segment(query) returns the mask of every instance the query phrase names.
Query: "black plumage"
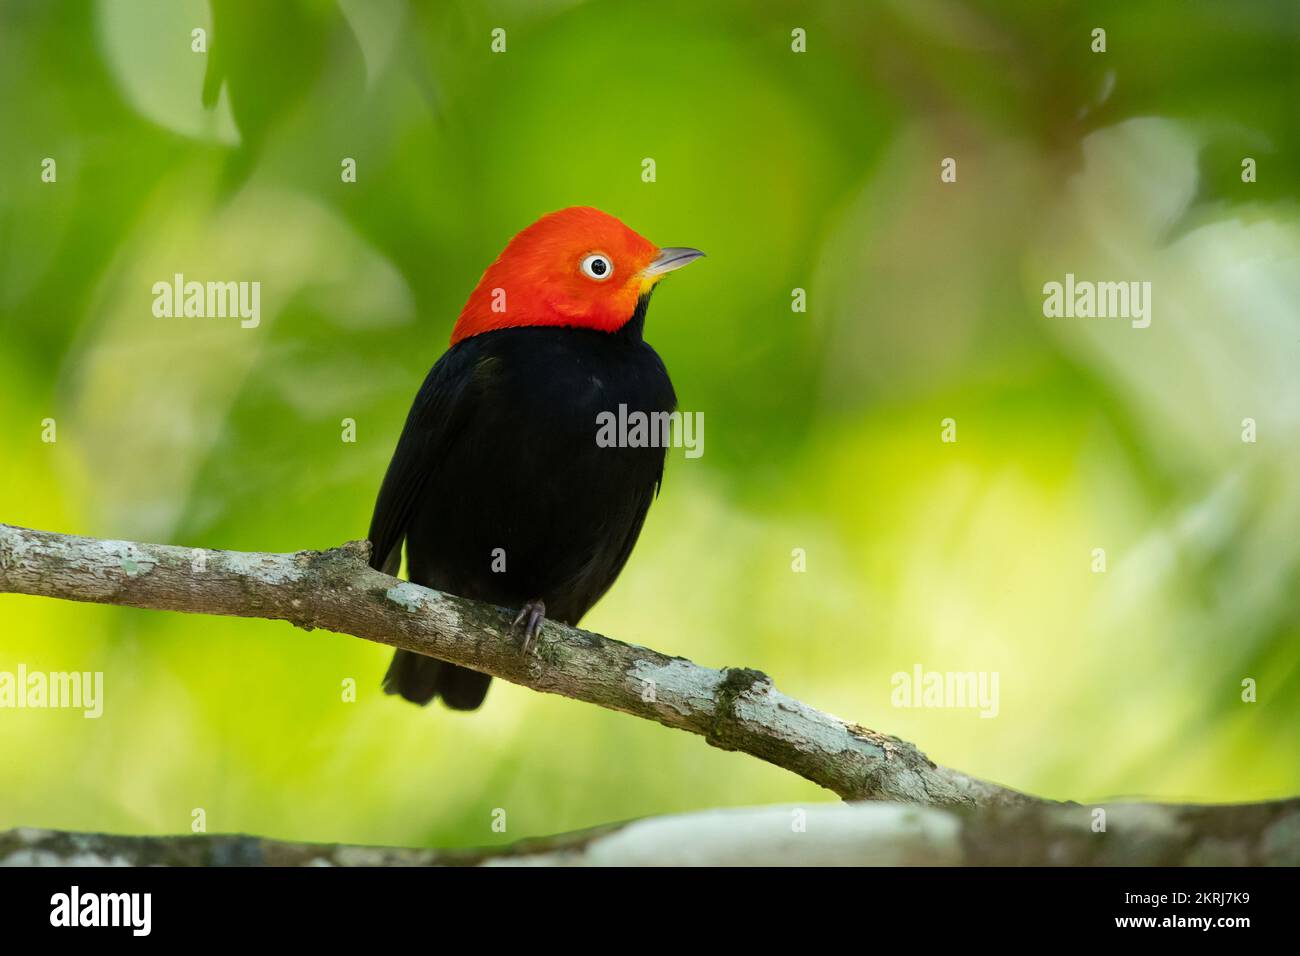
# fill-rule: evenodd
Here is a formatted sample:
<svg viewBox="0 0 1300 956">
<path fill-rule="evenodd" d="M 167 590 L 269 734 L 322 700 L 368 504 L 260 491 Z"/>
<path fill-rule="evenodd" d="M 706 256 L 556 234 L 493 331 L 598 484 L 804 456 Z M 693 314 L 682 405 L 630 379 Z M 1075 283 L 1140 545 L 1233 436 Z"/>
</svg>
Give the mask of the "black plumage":
<svg viewBox="0 0 1300 956">
<path fill-rule="evenodd" d="M 642 336 L 649 294 L 639 298 L 634 315 L 617 331 L 551 326 L 504 328 L 459 340 L 437 361 L 417 394 L 380 491 L 370 529 L 374 566 L 396 574 L 405 541 L 409 579 L 425 586 L 513 609 L 540 598 L 549 618 L 575 625 L 613 583 L 628 559 L 663 475 L 664 447 L 599 447 L 597 416 L 620 408 L 650 414 L 675 410 L 676 397 L 663 362 Z M 384 679 L 384 690 L 422 705 L 439 696 L 453 709 L 472 710 L 482 704 L 490 676 L 399 649 Z"/>
</svg>

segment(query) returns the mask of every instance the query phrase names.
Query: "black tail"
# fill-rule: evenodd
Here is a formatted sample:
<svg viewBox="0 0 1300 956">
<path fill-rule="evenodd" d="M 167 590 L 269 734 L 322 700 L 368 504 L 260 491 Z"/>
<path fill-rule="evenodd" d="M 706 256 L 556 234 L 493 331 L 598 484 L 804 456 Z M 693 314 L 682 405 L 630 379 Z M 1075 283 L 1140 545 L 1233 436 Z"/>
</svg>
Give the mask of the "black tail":
<svg viewBox="0 0 1300 956">
<path fill-rule="evenodd" d="M 383 681 L 383 689 L 386 694 L 398 694 L 408 701 L 424 706 L 440 695 L 448 708 L 468 711 L 477 709 L 485 698 L 491 679 L 489 675 L 404 650 L 397 650 Z"/>
</svg>

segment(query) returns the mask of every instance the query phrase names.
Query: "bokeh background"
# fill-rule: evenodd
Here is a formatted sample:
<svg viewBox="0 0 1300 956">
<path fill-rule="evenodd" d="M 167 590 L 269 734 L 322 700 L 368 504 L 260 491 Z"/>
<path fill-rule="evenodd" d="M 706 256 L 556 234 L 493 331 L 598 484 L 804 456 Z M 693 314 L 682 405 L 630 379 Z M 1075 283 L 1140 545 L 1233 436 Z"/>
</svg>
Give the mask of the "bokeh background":
<svg viewBox="0 0 1300 956">
<path fill-rule="evenodd" d="M 666 282 L 652 305 L 647 336 L 667 360 L 684 409 L 705 413 L 705 456 L 670 455 L 665 486 L 626 572 L 584 625 L 713 666 L 751 665 L 814 706 L 915 741 L 940 763 L 1055 798 L 1263 799 L 1300 791 L 1300 23 L 1295 2 L 690 2 L 106 0 L 0 3 L 0 521 L 54 530 L 218 548 L 295 551 L 364 536 L 373 499 L 409 403 L 482 269 L 518 229 L 555 207 L 596 204 L 662 245 L 696 245 L 710 257 Z M 106 713 L 0 710 L 0 823 L 140 833 L 185 832 L 203 807 L 208 830 L 387 844 L 483 845 L 633 817 L 706 807 L 834 798 L 790 774 L 653 724 L 496 682 L 480 713 L 419 710 L 378 692 L 387 648 L 270 622 L 214 619 L 0 596 L 0 670 L 103 670 Z M 181 271 L 187 278 L 262 282 L 261 327 L 218 319 L 154 319 L 151 285 Z M 1041 287 L 1064 276 L 1154 283 L 1152 323 L 1043 317 Z M 890 675 L 914 667 L 999 672 L 1000 714 L 891 707 Z M 957 183 L 939 181 L 942 158 L 957 159 Z M 356 159 L 358 182 L 341 183 L 342 158 Z M 1257 160 L 1258 182 L 1241 182 L 1242 158 Z M 942 419 L 956 419 L 958 442 L 940 442 Z M 208 53 L 191 52 L 194 28 L 208 30 Z M 40 181 L 43 158 L 57 160 L 57 183 Z M 42 442 L 42 419 L 57 420 L 57 443 Z M 1242 679 L 1257 680 L 1258 701 L 1241 701 Z M 1094 27 L 1107 30 L 1107 52 L 1091 52 Z M 357 421 L 357 442 L 341 441 L 342 419 Z M 792 29 L 806 30 L 807 53 L 792 52 Z M 791 311 L 793 289 L 807 290 L 807 312 Z M 507 810 L 507 832 L 492 831 L 493 809 Z"/>
</svg>

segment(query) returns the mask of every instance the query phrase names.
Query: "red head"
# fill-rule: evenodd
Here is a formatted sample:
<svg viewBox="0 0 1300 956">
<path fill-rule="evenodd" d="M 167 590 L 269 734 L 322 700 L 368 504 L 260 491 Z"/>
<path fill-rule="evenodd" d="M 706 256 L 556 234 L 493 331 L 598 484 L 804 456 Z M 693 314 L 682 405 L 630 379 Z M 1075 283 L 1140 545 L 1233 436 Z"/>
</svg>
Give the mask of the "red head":
<svg viewBox="0 0 1300 956">
<path fill-rule="evenodd" d="M 634 314 L 639 296 L 648 293 L 663 275 L 703 255 L 698 250 L 682 248 L 660 249 L 621 223 L 618 219 L 591 207 L 571 207 L 546 215 L 517 234 L 485 272 L 470 296 L 453 331 L 451 343 L 494 329 L 525 326 L 569 326 L 612 332 L 624 325 Z"/>
</svg>

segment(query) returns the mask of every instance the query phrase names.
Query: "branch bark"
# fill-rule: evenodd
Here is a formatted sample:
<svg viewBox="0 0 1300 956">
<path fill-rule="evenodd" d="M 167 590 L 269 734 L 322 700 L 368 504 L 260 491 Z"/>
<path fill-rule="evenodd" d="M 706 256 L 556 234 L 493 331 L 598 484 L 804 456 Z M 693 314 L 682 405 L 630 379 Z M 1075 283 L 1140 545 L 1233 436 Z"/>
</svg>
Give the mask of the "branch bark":
<svg viewBox="0 0 1300 956">
<path fill-rule="evenodd" d="M 935 765 L 911 743 L 826 714 L 778 691 L 767 676 L 749 668 L 714 669 L 547 620 L 530 655 L 523 655 L 509 631 L 510 612 L 399 580 L 368 567 L 368 543 L 355 541 L 334 549 L 281 554 L 212 550 L 73 536 L 0 524 L 0 591 L 124 606 L 288 621 L 298 627 L 343 633 L 463 665 L 535 690 L 566 696 L 700 735 L 715 747 L 743 752 L 803 776 L 848 800 L 875 799 L 939 807 L 985 806 L 1025 803 L 1036 798 Z"/>
<path fill-rule="evenodd" d="M 1300 865 L 1300 799 L 1230 807 L 1121 804 L 1097 807 L 1029 802 L 993 808 L 956 810 L 878 802 L 727 809 L 653 818 L 495 848 L 464 850 L 412 849 L 286 842 L 242 835 L 120 836 L 25 829 L 0 832 L 0 866 L 465 866 L 488 865 L 604 866 L 1073 865 L 1209 866 Z M 1098 829 L 1097 809 L 1105 809 L 1104 829 Z"/>
<path fill-rule="evenodd" d="M 713 668 L 547 621 L 531 654 L 523 655 L 509 632 L 511 612 L 404 582 L 369 568 L 365 541 L 329 550 L 278 554 L 219 551 L 62 535 L 0 524 L 0 591 L 133 607 L 271 619 L 355 636 L 464 665 L 539 691 L 559 694 L 698 734 L 713 746 L 747 753 L 826 786 L 852 804 L 724 810 L 649 819 L 491 849 L 453 851 L 291 843 L 250 836 L 115 836 L 23 829 L 0 833 L 0 865 L 263 865 L 905 864 L 1300 865 L 1300 798 L 1247 805 L 1205 806 L 1118 804 L 1103 807 L 1045 801 L 935 765 L 910 743 L 825 714 L 776 690 L 767 676 L 748 668 Z"/>
</svg>

